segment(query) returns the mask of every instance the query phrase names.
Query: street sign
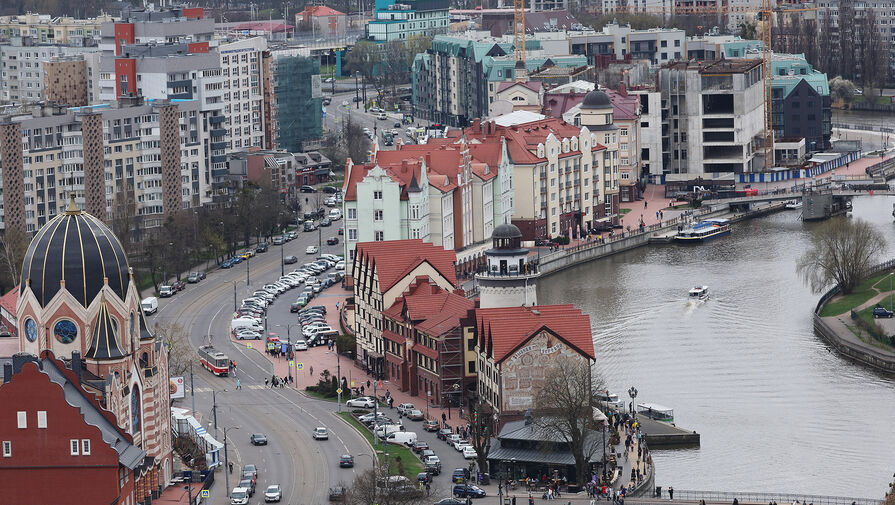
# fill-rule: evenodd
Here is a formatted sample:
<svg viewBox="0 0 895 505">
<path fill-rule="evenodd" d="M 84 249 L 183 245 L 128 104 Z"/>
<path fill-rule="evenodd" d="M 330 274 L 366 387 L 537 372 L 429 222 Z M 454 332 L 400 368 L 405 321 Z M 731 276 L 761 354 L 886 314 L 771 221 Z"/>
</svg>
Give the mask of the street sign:
<svg viewBox="0 0 895 505">
<path fill-rule="evenodd" d="M 341 394 L 342 393 L 342 389 L 340 388 L 339 388 L 336 390 L 337 394 Z"/>
<path fill-rule="evenodd" d="M 253 347 L 254 346 L 250 343 L 247 343 L 246 345 L 248 349 L 252 349 Z"/>
<path fill-rule="evenodd" d="M 354 380 L 351 380 L 350 385 L 353 389 L 355 386 L 356 385 Z"/>
<path fill-rule="evenodd" d="M 302 370 L 303 368 L 303 363 L 300 362 L 296 364 L 297 371 L 298 370 Z"/>
<path fill-rule="evenodd" d="M 293 367 L 294 365 L 294 361 L 292 360 L 290 360 L 288 365 L 289 367 Z"/>
<path fill-rule="evenodd" d="M 210 496 L 210 491 L 206 489 L 201 491 L 201 497 L 204 498 L 209 498 Z"/>
</svg>

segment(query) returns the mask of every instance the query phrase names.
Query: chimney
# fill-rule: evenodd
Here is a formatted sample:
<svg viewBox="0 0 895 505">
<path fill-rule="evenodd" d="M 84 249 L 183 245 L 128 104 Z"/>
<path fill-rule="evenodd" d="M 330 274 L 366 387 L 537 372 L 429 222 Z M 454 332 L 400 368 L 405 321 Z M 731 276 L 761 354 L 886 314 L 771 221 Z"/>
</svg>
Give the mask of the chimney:
<svg viewBox="0 0 895 505">
<path fill-rule="evenodd" d="M 5 363 L 3 367 L 3 380 L 4 384 L 9 383 L 11 380 L 13 373 L 13 367 L 11 363 Z"/>
<path fill-rule="evenodd" d="M 406 159 L 404 159 L 403 161 L 402 159 L 401 168 L 402 174 L 407 174 L 408 170 L 408 163 Z"/>
<path fill-rule="evenodd" d="M 71 367 L 77 378 L 79 384 L 81 383 L 82 377 L 82 364 L 81 356 L 80 352 L 76 350 L 72 352 L 71 357 Z"/>
<path fill-rule="evenodd" d="M 427 167 L 431 168 L 432 164 L 431 161 L 431 153 L 429 152 L 427 152 L 425 157 L 426 165 Z"/>
<path fill-rule="evenodd" d="M 627 96 L 626 86 L 624 81 L 622 79 L 619 84 L 619 94 L 622 96 Z"/>
<path fill-rule="evenodd" d="M 12 361 L 13 373 L 17 374 L 21 371 L 25 363 L 32 362 L 37 362 L 36 357 L 28 353 L 23 352 L 19 352 L 12 356 Z"/>
</svg>

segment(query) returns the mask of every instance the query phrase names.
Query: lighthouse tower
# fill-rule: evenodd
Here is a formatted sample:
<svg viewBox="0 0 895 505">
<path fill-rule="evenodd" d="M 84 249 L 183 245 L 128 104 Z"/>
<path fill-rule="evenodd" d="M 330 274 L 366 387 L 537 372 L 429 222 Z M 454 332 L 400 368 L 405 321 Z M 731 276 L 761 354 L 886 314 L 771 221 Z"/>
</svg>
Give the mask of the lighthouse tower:
<svg viewBox="0 0 895 505">
<path fill-rule="evenodd" d="M 529 250 L 521 246 L 522 234 L 518 227 L 512 224 L 504 224 L 495 228 L 492 235 L 493 247 L 485 252 L 488 270 L 475 276 L 480 292 L 480 308 L 527 306 L 537 305 L 536 290 L 536 281 L 538 276 L 536 265 L 529 262 Z"/>
</svg>

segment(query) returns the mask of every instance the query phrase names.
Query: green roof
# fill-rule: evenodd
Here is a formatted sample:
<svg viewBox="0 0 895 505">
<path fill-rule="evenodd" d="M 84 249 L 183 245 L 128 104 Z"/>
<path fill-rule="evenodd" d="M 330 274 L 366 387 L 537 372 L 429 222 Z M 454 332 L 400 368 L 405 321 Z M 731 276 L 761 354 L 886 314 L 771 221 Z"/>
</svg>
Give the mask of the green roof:
<svg viewBox="0 0 895 505">
<path fill-rule="evenodd" d="M 805 80 L 822 96 L 829 96 L 829 82 L 826 74 L 815 70 L 806 60 L 803 54 L 775 54 L 771 62 L 772 74 L 771 79 L 773 88 L 782 88 L 784 97 L 788 95 L 801 80 Z"/>
</svg>

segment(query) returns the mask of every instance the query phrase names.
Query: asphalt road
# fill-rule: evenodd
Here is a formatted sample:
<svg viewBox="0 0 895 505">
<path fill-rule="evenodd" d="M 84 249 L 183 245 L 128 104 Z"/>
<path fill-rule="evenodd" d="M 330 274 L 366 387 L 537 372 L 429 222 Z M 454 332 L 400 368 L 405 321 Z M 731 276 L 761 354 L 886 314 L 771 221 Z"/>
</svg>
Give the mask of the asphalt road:
<svg viewBox="0 0 895 505">
<path fill-rule="evenodd" d="M 403 114 L 395 112 L 387 112 L 388 120 L 379 120 L 371 113 L 364 111 L 362 102 L 359 106 L 353 100 L 356 92 L 352 89 L 348 92 L 338 92 L 334 95 L 330 95 L 325 89 L 327 95 L 332 96 L 332 103 L 326 107 L 326 116 L 324 120 L 324 127 L 329 130 L 337 130 L 342 128 L 343 120 L 347 122 L 349 115 L 353 122 L 357 122 L 360 126 L 373 130 L 379 139 L 380 148 L 386 150 L 394 150 L 395 146 L 384 146 L 382 132 L 386 129 L 397 129 L 400 137 L 407 143 L 412 141 L 406 134 L 406 128 L 411 125 L 403 124 L 396 128 L 394 123 L 402 123 Z M 413 122 L 416 127 L 429 125 L 428 121 L 418 119 Z M 368 87 L 367 94 L 368 99 L 375 97 L 376 91 Z"/>
<path fill-rule="evenodd" d="M 263 493 L 268 484 L 279 484 L 283 490 L 283 503 L 326 503 L 328 488 L 339 483 L 349 484 L 355 476 L 372 465 L 373 457 L 365 439 L 335 415 L 335 403 L 310 398 L 290 389 L 265 389 L 264 378 L 272 375 L 273 366 L 261 352 L 231 342 L 228 334 L 235 288 L 240 299 L 246 297 L 246 265 L 240 264 L 231 269 L 210 271 L 207 279 L 197 284 L 189 284 L 185 290 L 168 299 L 161 299 L 158 313 L 148 318 L 150 324 L 165 320 L 174 321 L 187 331 L 193 348 L 210 341 L 237 362 L 242 389 L 235 390 L 235 377 L 217 377 L 200 367 L 196 358 L 193 374 L 195 389 L 195 406 L 201 421 L 213 436 L 212 390 L 216 395 L 218 440 L 224 441 L 223 427 L 228 427 L 228 454 L 235 467 L 230 479 L 230 490 L 237 485 L 240 468 L 245 464 L 257 464 L 259 471 L 256 493 L 249 503 L 263 503 Z M 249 259 L 252 290 L 280 276 L 280 246 L 271 246 L 269 251 Z M 318 244 L 318 232 L 299 233 L 299 237 L 283 246 L 283 255 L 295 255 L 302 261 L 306 256 L 305 247 Z M 229 503 L 225 490 L 225 473 L 221 470 L 217 473 L 210 503 L 219 504 Z M 294 291 L 281 295 L 268 311 L 269 317 L 288 317 L 288 305 L 293 298 Z M 341 246 L 325 246 L 325 239 L 337 232 L 338 222 L 332 227 L 323 229 L 324 252 L 341 254 Z M 329 441 L 314 441 L 310 433 L 317 426 L 326 426 L 330 433 Z M 269 439 L 269 446 L 252 446 L 248 439 L 253 432 L 265 433 Z M 339 469 L 338 463 L 340 456 L 347 453 L 355 455 L 355 469 Z M 187 397 L 174 401 L 177 407 L 191 408 L 190 379 L 187 375 Z"/>
</svg>

